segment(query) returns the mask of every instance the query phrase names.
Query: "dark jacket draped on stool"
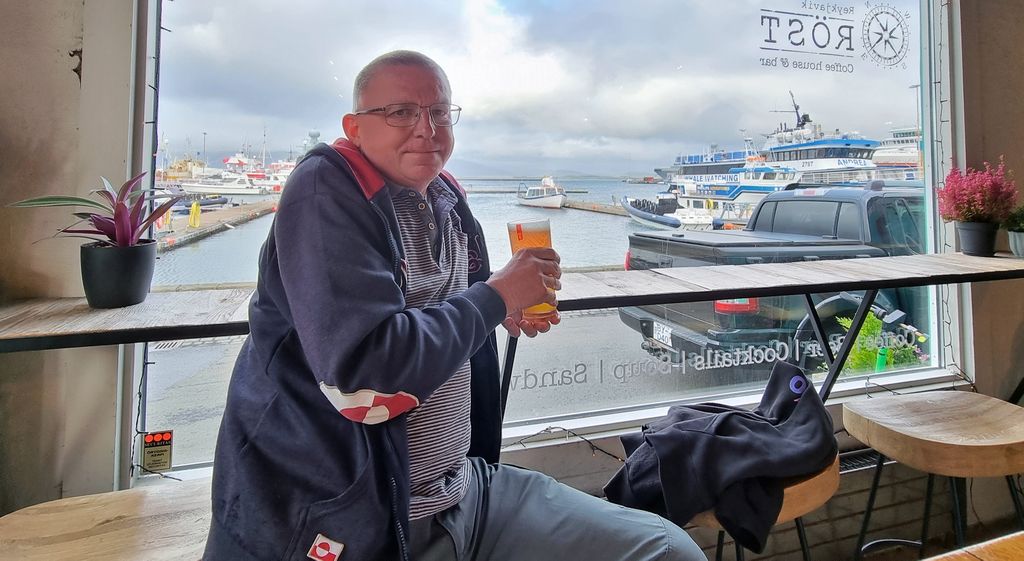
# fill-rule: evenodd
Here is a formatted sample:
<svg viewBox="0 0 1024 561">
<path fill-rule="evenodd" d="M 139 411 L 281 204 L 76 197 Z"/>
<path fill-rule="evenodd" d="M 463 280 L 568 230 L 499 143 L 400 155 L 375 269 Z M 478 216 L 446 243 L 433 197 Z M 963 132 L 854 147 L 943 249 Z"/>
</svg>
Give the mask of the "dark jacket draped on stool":
<svg viewBox="0 0 1024 561">
<path fill-rule="evenodd" d="M 763 551 L 767 536 L 781 510 L 785 479 L 813 474 L 825 468 L 834 460 L 837 450 L 832 421 L 810 382 L 796 366 L 780 362 L 775 364 L 759 406 L 752 411 L 714 403 L 707 403 L 672 407 L 666 416 L 645 426 L 642 433 L 623 436 L 621 440 L 629 456 L 625 463 L 604 488 L 607 498 L 616 503 L 661 514 L 681 527 L 699 513 L 712 509 L 725 530 L 744 547 L 756 552 Z"/>
</svg>

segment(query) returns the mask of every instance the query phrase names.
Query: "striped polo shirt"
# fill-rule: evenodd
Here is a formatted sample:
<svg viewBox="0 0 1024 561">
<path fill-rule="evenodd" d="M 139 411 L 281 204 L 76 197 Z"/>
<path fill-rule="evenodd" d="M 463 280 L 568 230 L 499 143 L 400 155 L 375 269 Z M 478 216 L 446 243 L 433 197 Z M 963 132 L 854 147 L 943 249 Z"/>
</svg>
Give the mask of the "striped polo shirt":
<svg viewBox="0 0 1024 561">
<path fill-rule="evenodd" d="M 407 414 L 410 470 L 410 519 L 424 518 L 446 509 L 461 500 L 468 486 L 467 459 L 471 436 L 470 413 L 470 365 L 468 361 L 422 403 Z M 467 288 L 467 239 L 455 210 L 456 197 L 436 179 L 427 187 L 426 198 L 413 190 L 388 184 L 389 190 L 395 209 L 408 268 L 406 308 L 422 308 L 440 303 Z"/>
</svg>

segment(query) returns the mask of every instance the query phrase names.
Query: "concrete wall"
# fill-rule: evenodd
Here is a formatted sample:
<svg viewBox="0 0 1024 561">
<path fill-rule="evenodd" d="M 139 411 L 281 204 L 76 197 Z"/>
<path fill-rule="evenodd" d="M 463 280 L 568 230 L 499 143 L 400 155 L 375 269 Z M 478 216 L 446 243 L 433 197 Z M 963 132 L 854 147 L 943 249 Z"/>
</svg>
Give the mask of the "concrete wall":
<svg viewBox="0 0 1024 561">
<path fill-rule="evenodd" d="M 33 196 L 55 193 L 85 194 L 98 186 L 100 174 L 117 183 L 127 177 L 132 90 L 134 2 L 80 1 L 35 2 L 24 1 L 5 2 L 0 10 L 0 124 L 0 282 L 0 303 L 27 297 L 82 296 L 77 239 L 48 239 L 57 228 L 70 224 L 67 209 L 8 209 L 1 205 Z M 114 474 L 118 355 L 117 347 L 0 355 L 0 514 L 49 499 L 112 489 Z"/>
</svg>

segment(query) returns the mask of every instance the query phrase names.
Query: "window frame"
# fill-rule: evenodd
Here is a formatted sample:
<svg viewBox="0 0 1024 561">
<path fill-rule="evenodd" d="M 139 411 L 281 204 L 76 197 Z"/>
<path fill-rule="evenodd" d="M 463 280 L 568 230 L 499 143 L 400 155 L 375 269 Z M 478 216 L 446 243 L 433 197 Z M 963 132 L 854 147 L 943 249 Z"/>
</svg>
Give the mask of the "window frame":
<svg viewBox="0 0 1024 561">
<path fill-rule="evenodd" d="M 633 431 L 647 422 L 665 414 L 669 405 L 652 403 L 616 411 L 550 417 L 505 423 L 503 427 L 503 445 L 510 446 L 516 444 L 524 450 L 539 446 L 573 444 L 564 434 L 556 431 L 544 433 L 545 428 L 558 424 L 583 436 L 594 435 L 603 438 L 611 438 L 625 431 Z M 958 93 L 963 91 L 959 83 L 963 71 L 951 71 L 946 65 L 955 67 L 960 55 L 957 44 L 951 48 L 949 39 L 959 32 L 959 22 L 952 18 L 953 8 L 931 0 L 920 0 L 922 83 L 936 84 L 932 76 L 942 76 Z M 963 129 L 953 131 L 948 120 L 943 123 L 934 110 L 940 104 L 941 94 L 934 87 L 921 90 L 922 133 L 924 140 L 925 175 L 934 184 L 939 176 L 939 167 L 934 162 L 951 158 L 950 151 L 963 149 Z M 950 350 L 945 350 L 935 366 L 875 375 L 879 385 L 894 389 L 922 389 L 937 385 L 944 387 L 961 379 L 947 372 L 945 365 L 950 363 Z M 945 305 L 935 296 L 933 309 L 936 319 L 947 313 L 953 320 L 946 325 L 948 332 L 936 331 L 936 348 L 948 349 L 947 341 L 960 341 L 962 314 L 957 290 L 951 290 Z M 838 380 L 828 406 L 839 407 L 844 400 L 860 398 L 878 389 L 866 387 L 863 380 Z M 761 390 L 708 395 L 672 403 L 689 403 L 711 399 L 742 407 L 755 406 L 761 397 Z M 928 222 L 929 251 L 941 247 L 937 219 Z M 772 152 L 768 154 L 769 161 L 787 161 L 796 156 L 796 152 Z M 150 33 L 156 36 L 157 53 L 153 60 L 159 59 L 159 6 L 157 16 L 150 24 Z M 139 360 L 129 369 L 135 375 L 129 379 L 140 380 L 146 368 L 145 360 Z M 934 139 L 936 128 L 949 139 L 956 133 L 955 141 L 943 146 Z M 930 189 L 926 189 L 926 210 L 935 215 L 935 201 Z M 962 119 L 963 99 L 954 97 L 951 103 Z M 940 14 L 945 9 L 949 29 L 939 29 Z M 844 205 L 838 205 L 834 218 L 836 228 Z M 773 205 L 771 215 L 765 218 L 773 223 L 778 207 Z M 144 389 L 139 396 L 143 401 L 140 406 L 144 412 L 146 393 Z M 755 219 L 755 229 L 763 213 L 759 212 Z M 180 468 L 205 467 L 199 464 Z M 936 154 L 936 146 L 944 150 Z M 939 41 L 944 32 L 946 40 Z"/>
</svg>

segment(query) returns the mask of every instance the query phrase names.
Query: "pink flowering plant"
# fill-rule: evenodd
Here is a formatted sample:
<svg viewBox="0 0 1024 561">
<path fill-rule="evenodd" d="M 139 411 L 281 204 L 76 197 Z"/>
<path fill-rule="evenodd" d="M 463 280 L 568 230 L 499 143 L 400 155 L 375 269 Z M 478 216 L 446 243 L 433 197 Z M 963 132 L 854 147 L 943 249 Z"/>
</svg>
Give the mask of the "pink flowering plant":
<svg viewBox="0 0 1024 561">
<path fill-rule="evenodd" d="M 986 161 L 983 170 L 968 168 L 965 174 L 958 168 L 954 168 L 946 175 L 944 188 L 937 190 L 939 211 L 941 218 L 946 221 L 1002 223 L 1008 218 L 1015 207 L 1018 195 L 1014 181 L 1009 177 L 1013 174 L 1007 171 L 1001 157 L 999 164 L 995 169 Z"/>
</svg>

